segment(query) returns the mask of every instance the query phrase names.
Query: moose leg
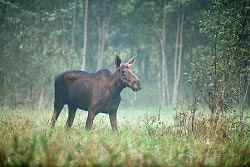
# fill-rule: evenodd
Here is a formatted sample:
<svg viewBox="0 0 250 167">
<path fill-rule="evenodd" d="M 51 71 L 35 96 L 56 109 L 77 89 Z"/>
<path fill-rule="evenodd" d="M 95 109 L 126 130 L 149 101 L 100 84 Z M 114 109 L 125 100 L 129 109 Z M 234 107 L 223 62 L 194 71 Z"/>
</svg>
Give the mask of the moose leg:
<svg viewBox="0 0 250 167">
<path fill-rule="evenodd" d="M 118 133 L 117 122 L 117 111 L 116 111 L 109 113 L 109 116 L 112 129 L 114 133 Z"/>
<path fill-rule="evenodd" d="M 88 115 L 85 128 L 87 131 L 90 131 L 93 124 L 93 121 L 96 114 L 90 110 L 89 112 L 88 110 Z"/>
<path fill-rule="evenodd" d="M 70 127 L 71 128 L 72 125 L 75 117 L 75 115 L 77 108 L 75 106 L 69 105 L 68 106 L 68 118 L 66 123 L 65 128 L 67 131 Z"/>
<path fill-rule="evenodd" d="M 50 126 L 52 128 L 54 128 L 55 123 L 64 105 L 62 104 L 58 105 L 54 105 L 53 115 L 52 116 Z"/>
</svg>

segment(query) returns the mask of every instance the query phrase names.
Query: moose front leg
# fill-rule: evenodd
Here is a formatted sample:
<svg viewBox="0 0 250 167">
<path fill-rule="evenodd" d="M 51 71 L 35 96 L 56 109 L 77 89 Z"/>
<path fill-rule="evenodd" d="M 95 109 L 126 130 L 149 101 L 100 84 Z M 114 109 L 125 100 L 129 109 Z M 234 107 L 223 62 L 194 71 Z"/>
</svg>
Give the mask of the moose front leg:
<svg viewBox="0 0 250 167">
<path fill-rule="evenodd" d="M 117 111 L 116 111 L 109 113 L 109 116 L 112 129 L 114 133 L 118 133 L 117 122 Z"/>
<path fill-rule="evenodd" d="M 94 113 L 96 112 L 94 112 L 90 110 L 91 111 L 88 111 L 87 121 L 86 122 L 85 129 L 88 131 L 90 131 L 92 127 L 94 118 L 96 114 Z"/>
</svg>

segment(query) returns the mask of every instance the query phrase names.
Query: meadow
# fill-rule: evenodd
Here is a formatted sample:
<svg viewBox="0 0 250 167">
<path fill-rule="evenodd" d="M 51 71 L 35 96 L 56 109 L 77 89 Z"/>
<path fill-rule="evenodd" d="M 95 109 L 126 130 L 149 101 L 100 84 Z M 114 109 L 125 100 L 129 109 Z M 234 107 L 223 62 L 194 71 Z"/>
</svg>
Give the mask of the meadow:
<svg viewBox="0 0 250 167">
<path fill-rule="evenodd" d="M 216 128 L 210 124 L 209 118 L 204 114 L 197 112 L 193 128 L 190 123 L 190 115 L 188 111 L 182 111 L 178 112 L 167 108 L 137 109 L 131 108 L 118 110 L 118 122 L 119 134 L 113 134 L 107 115 L 99 114 L 94 121 L 92 130 L 88 132 L 84 130 L 87 112 L 78 110 L 71 130 L 65 131 L 64 127 L 67 117 L 67 113 L 64 108 L 53 130 L 49 128 L 49 121 L 53 111 L 45 110 L 19 109 L 13 110 L 5 108 L 0 110 L 0 166 L 137 166 L 135 167 L 144 166 L 250 166 L 250 136 L 249 111 L 244 115 L 245 123 L 239 123 L 238 115 L 234 113 L 229 114 L 218 121 Z"/>
</svg>

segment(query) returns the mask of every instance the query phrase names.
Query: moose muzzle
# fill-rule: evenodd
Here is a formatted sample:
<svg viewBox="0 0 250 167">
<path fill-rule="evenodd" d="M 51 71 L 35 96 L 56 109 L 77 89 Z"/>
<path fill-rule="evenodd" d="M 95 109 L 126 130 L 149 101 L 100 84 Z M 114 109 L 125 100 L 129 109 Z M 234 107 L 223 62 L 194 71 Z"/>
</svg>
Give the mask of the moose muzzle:
<svg viewBox="0 0 250 167">
<path fill-rule="evenodd" d="M 131 87 L 133 91 L 138 91 L 142 89 L 141 87 L 140 80 L 135 80 L 134 82 L 133 80 Z"/>
</svg>

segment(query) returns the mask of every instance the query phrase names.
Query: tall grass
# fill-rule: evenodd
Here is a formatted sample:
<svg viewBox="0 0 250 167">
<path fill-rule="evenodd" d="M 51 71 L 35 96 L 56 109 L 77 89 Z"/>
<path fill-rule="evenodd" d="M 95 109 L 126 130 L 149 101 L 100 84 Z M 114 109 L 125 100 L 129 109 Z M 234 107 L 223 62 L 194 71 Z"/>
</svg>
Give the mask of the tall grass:
<svg viewBox="0 0 250 167">
<path fill-rule="evenodd" d="M 195 128 L 191 131 L 190 118 L 188 112 L 176 112 L 162 109 L 162 111 L 156 110 L 152 112 L 141 110 L 128 109 L 118 112 L 119 134 L 113 134 L 109 123 L 108 116 L 104 115 L 98 115 L 90 132 L 85 132 L 84 127 L 87 113 L 78 111 L 72 129 L 68 131 L 63 130 L 66 119 L 66 112 L 62 112 L 54 130 L 49 129 L 49 120 L 52 112 L 44 111 L 18 110 L 1 109 L 0 114 L 0 166 L 250 166 L 250 141 L 249 123 L 246 116 L 246 121 L 243 126 L 237 123 L 237 117 L 232 115 L 220 120 L 218 128 L 214 129 L 209 123 L 209 119 L 202 115 L 197 114 L 195 121 Z"/>
</svg>

